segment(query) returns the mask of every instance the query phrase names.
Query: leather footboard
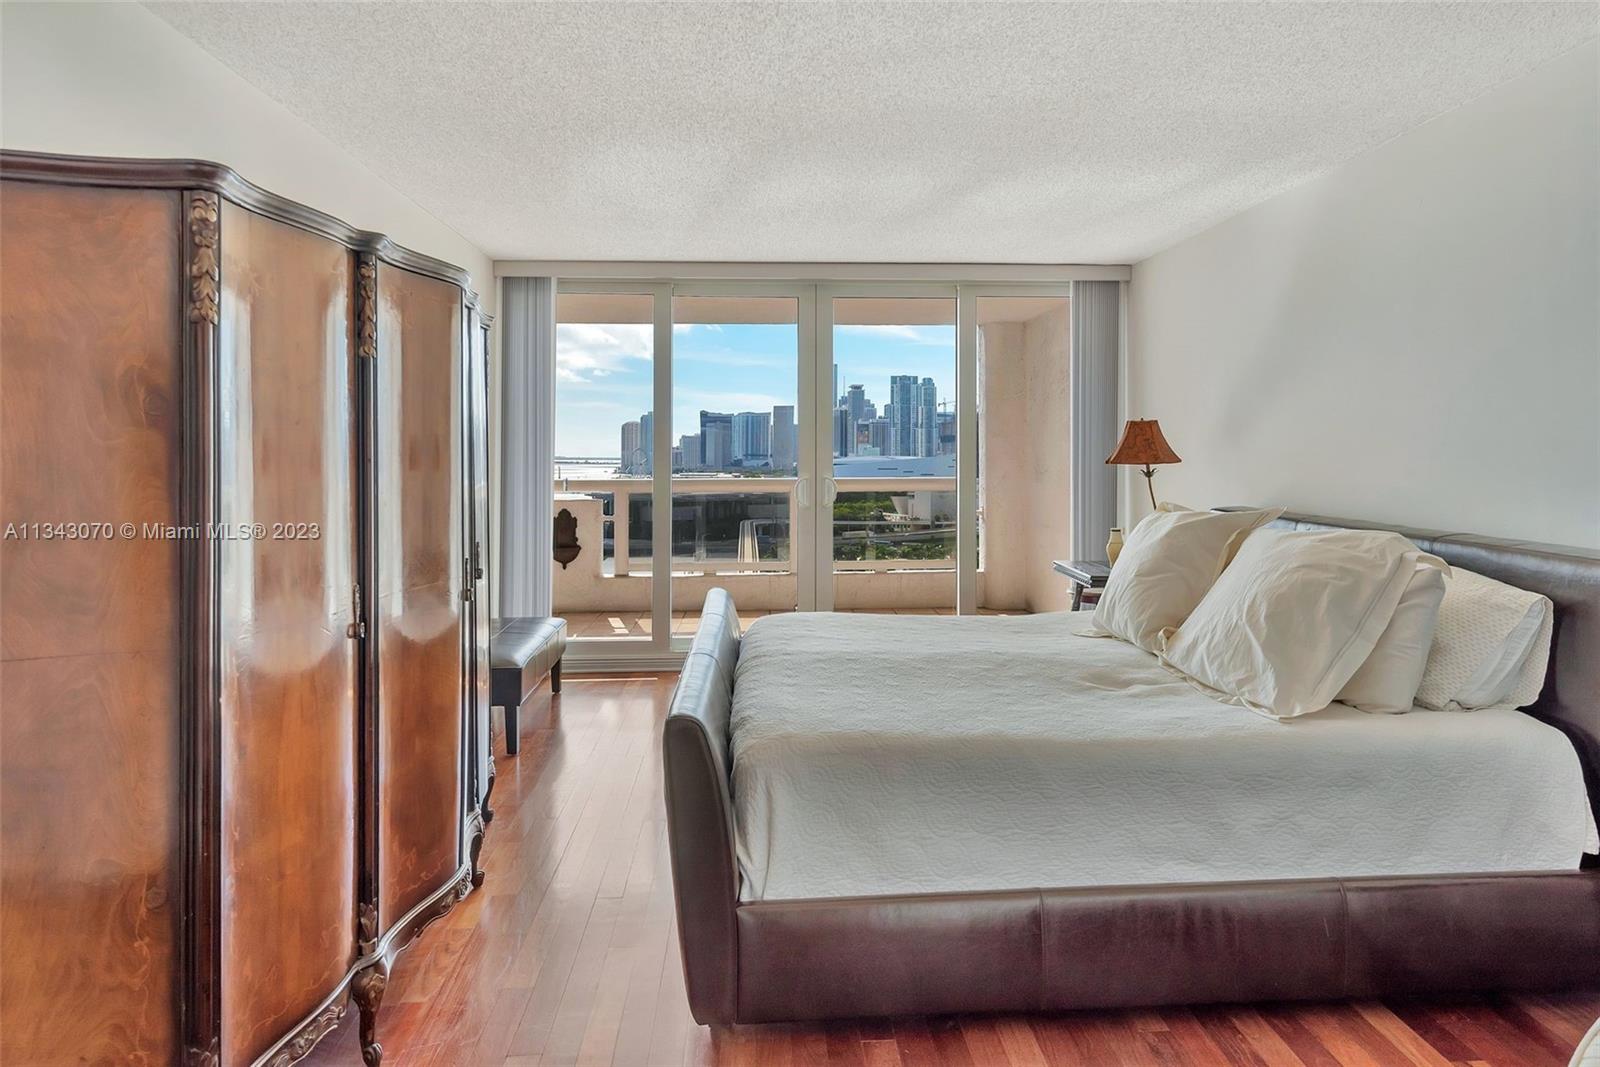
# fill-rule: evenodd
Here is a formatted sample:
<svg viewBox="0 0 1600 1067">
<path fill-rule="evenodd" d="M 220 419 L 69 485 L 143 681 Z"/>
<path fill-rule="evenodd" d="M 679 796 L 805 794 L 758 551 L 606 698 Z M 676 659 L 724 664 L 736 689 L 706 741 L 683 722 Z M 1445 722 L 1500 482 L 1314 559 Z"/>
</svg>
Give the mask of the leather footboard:
<svg viewBox="0 0 1600 1067">
<path fill-rule="evenodd" d="M 738 1022 L 760 1022 L 876 1015 L 1109 1008 L 1216 1002 L 1322 999 L 1427 992 L 1559 988 L 1600 984 L 1600 871 L 1545 874 L 1258 882 L 748 903 L 738 906 Z"/>
<path fill-rule="evenodd" d="M 741 904 L 737 912 L 740 959 L 739 1022 L 754 1022 L 858 1016 L 1025 1010 L 1038 1006 L 1041 958 L 1039 893 L 1017 892 Z"/>
</svg>

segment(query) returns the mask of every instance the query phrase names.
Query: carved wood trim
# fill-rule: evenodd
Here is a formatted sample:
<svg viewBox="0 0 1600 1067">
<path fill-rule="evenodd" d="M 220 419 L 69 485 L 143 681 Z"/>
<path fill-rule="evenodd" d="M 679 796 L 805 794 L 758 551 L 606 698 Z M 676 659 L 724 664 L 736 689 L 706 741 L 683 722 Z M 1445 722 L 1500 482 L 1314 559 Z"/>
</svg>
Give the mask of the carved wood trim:
<svg viewBox="0 0 1600 1067">
<path fill-rule="evenodd" d="M 352 965 L 325 1000 L 296 1026 L 258 1057 L 251 1067 L 285 1067 L 309 1054 L 320 1040 L 334 1030 L 347 1017 L 355 980 L 360 972 L 370 962 L 359 960 Z M 283 1058 L 286 1051 L 290 1052 L 289 1058 Z"/>
<path fill-rule="evenodd" d="M 359 958 L 356 965 L 357 971 L 379 961 L 391 961 L 407 948 L 435 921 L 445 915 L 470 894 L 473 888 L 473 869 L 469 860 L 456 870 L 448 881 L 413 908 L 385 931 L 378 941 L 374 951 Z"/>
<path fill-rule="evenodd" d="M 363 358 L 376 358 L 376 258 L 369 254 L 360 254 L 358 258 L 358 332 L 357 355 Z"/>
<path fill-rule="evenodd" d="M 317 1013 L 294 1034 L 267 1062 L 267 1067 L 287 1067 L 308 1055 L 319 1041 L 338 1026 L 347 1013 L 347 1006 L 343 1001 L 329 1005 Z"/>
<path fill-rule="evenodd" d="M 186 193 L 190 243 L 188 276 L 190 281 L 188 320 L 194 322 L 219 323 L 218 293 L 220 276 L 218 254 L 220 201 L 216 194 L 203 192 Z"/>
<path fill-rule="evenodd" d="M 383 234 L 356 229 L 335 217 L 256 186 L 225 165 L 203 160 L 90 157 L 3 149 L 0 153 L 0 179 L 73 185 L 160 188 L 210 192 L 267 217 L 325 236 L 357 251 L 367 252 L 398 266 L 456 284 L 465 291 L 468 303 L 476 307 L 479 300 L 469 272 L 457 266 L 399 245 Z"/>
<path fill-rule="evenodd" d="M 181 1032 L 196 1067 L 213 1067 L 220 1053 L 221 889 L 220 817 L 221 813 L 220 690 L 218 679 L 217 634 L 220 545 L 210 534 L 217 519 L 215 410 L 219 264 L 220 202 L 216 194 L 203 190 L 181 191 L 185 237 L 182 246 L 186 330 L 183 335 L 179 501 L 180 522 L 199 531 L 198 536 L 181 540 L 179 551 L 180 581 L 180 751 L 182 771 L 181 862 L 184 923 L 181 932 Z"/>
<path fill-rule="evenodd" d="M 358 906 L 358 954 L 364 958 L 376 952 L 378 943 L 378 911 L 374 903 L 364 902 Z"/>
</svg>

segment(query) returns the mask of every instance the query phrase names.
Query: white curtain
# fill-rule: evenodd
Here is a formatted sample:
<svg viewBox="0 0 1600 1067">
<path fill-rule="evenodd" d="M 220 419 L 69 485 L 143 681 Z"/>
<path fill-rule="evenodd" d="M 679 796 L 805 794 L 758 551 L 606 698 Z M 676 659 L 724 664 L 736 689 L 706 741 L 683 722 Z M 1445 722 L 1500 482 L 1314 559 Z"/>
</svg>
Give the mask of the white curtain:
<svg viewBox="0 0 1600 1067">
<path fill-rule="evenodd" d="M 552 534 L 554 469 L 555 303 L 555 278 L 504 278 L 501 305 L 501 337 L 503 350 L 501 520 L 500 530 L 499 611 L 503 617 L 552 615 Z"/>
<path fill-rule="evenodd" d="M 1120 312 L 1120 284 L 1115 281 L 1079 281 L 1072 284 L 1070 305 L 1072 324 L 1071 380 L 1072 440 L 1071 452 L 1072 554 L 1075 559 L 1102 559 L 1110 530 L 1117 522 L 1117 468 L 1104 463 L 1116 446 L 1118 435 L 1118 376 Z"/>
</svg>

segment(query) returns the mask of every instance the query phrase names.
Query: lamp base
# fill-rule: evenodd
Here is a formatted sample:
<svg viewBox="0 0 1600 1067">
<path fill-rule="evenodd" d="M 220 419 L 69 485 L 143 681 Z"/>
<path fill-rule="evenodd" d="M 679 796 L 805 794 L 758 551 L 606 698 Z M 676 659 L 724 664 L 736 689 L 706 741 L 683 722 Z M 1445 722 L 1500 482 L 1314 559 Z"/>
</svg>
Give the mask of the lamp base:
<svg viewBox="0 0 1600 1067">
<path fill-rule="evenodd" d="M 1147 487 L 1153 511 L 1159 509 L 1153 489 L 1153 479 L 1155 472 L 1154 468 L 1147 465 L 1139 472 L 1147 479 Z"/>
</svg>

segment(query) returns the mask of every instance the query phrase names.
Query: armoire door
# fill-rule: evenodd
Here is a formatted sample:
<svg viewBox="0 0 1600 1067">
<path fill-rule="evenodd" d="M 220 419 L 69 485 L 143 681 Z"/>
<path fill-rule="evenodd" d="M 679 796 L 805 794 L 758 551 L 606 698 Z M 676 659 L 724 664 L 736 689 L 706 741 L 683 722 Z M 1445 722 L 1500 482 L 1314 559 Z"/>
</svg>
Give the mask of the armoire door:
<svg viewBox="0 0 1600 1067">
<path fill-rule="evenodd" d="M 451 880 L 463 861 L 463 564 L 463 293 L 458 286 L 378 261 L 374 278 L 376 301 L 372 447 L 375 511 L 372 534 L 377 578 L 372 610 L 376 667 L 377 850 L 379 926 L 387 931 Z"/>
<path fill-rule="evenodd" d="M 342 244 L 222 201 L 220 233 L 220 299 L 214 427 L 219 530 L 219 692 L 221 737 L 221 1050 L 224 1064 L 251 1063 L 320 1007 L 355 962 L 356 768 L 358 642 L 353 639 L 356 569 L 353 339 L 355 256 Z"/>
<path fill-rule="evenodd" d="M 0 1061 L 7 1064 L 174 1063 L 183 1044 L 173 997 L 182 967 L 180 664 L 183 648 L 179 587 L 181 540 L 159 535 L 183 522 L 180 484 L 184 391 L 180 194 L 172 191 L 80 187 L 7 180 L 0 195 L 0 381 L 0 529 L 0 763 Z"/>
</svg>

